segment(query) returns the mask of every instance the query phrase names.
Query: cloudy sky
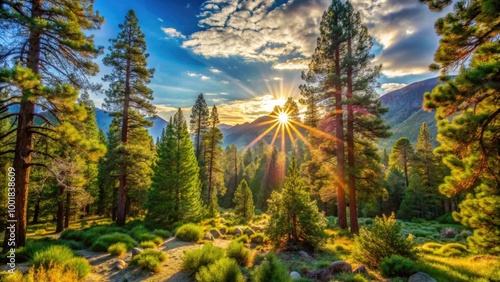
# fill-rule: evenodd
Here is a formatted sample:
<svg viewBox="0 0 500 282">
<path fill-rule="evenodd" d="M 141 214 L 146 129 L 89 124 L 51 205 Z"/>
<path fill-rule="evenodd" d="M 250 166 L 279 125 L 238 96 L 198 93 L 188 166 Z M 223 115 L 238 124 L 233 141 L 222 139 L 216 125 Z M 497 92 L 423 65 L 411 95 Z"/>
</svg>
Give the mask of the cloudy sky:
<svg viewBox="0 0 500 282">
<path fill-rule="evenodd" d="M 224 0 L 202 1 L 154 0 L 95 0 L 96 9 L 105 17 L 105 23 L 95 35 L 96 44 L 108 47 L 108 39 L 115 37 L 127 11 L 133 8 L 139 19 L 140 25 L 145 35 L 150 56 L 148 62 L 156 71 L 150 86 L 154 91 L 155 101 L 159 115 L 166 119 L 179 107 L 183 108 L 187 116 L 199 93 L 204 93 L 208 106 L 217 105 L 222 123 L 233 124 L 250 121 L 261 115 L 269 113 L 275 105 L 281 105 L 287 97 L 300 98 L 298 87 L 302 82 L 300 78 L 301 71 L 305 69 L 314 50 L 318 35 L 321 16 L 331 2 L 326 0 Z M 381 94 L 436 75 L 428 71 L 427 67 L 431 62 L 439 41 L 433 26 L 436 19 L 443 15 L 431 12 L 416 0 L 351 0 L 356 9 L 362 13 L 362 17 L 375 41 L 373 52 L 376 56 L 373 63 L 383 64 L 383 70 L 379 81 Z M 94 94 L 93 98 L 99 108 L 104 98 L 104 94 Z M 97 80 L 110 70 L 101 65 L 101 73 L 93 79 Z"/>
</svg>

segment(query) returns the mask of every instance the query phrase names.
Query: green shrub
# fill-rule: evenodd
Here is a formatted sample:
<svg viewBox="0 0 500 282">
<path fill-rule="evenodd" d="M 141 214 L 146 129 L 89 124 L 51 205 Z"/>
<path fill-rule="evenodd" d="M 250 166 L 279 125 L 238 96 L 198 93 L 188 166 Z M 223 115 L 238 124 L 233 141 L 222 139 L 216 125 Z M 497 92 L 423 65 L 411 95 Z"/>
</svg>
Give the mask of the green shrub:
<svg viewBox="0 0 500 282">
<path fill-rule="evenodd" d="M 451 213 L 447 213 L 437 218 L 436 221 L 437 221 L 442 224 L 457 224 L 457 223 L 454 219 Z"/>
<path fill-rule="evenodd" d="M 383 259 L 380 264 L 380 270 L 383 276 L 387 278 L 396 277 L 408 277 L 412 275 L 418 271 L 418 270 L 413 260 L 397 255 L 393 255 Z"/>
<path fill-rule="evenodd" d="M 69 240 L 59 239 L 58 241 L 57 239 L 57 244 L 59 244 L 67 246 L 73 250 L 80 250 L 85 248 L 85 246 L 83 242 L 81 242 L 73 240 Z"/>
<path fill-rule="evenodd" d="M 268 240 L 267 236 L 266 236 L 262 233 L 255 233 L 250 236 L 250 242 L 256 244 L 262 244 L 267 242 Z"/>
<path fill-rule="evenodd" d="M 243 266 L 247 264 L 250 258 L 250 250 L 245 247 L 244 247 L 243 243 L 235 242 L 237 241 L 232 241 L 229 245 L 226 251 L 228 257 L 235 259 L 237 263 Z"/>
<path fill-rule="evenodd" d="M 25 262 L 33 259 L 34 254 L 41 251 L 45 250 L 55 244 L 56 240 L 55 240 L 51 238 L 48 239 L 44 238 L 45 239 L 32 240 L 34 241 L 30 240 L 27 241 L 25 246 L 20 248 L 16 250 L 16 263 Z M 6 254 L 2 254 L 2 261 L 6 263 Z"/>
<path fill-rule="evenodd" d="M 261 265 L 255 269 L 253 278 L 254 278 L 253 282 L 290 282 L 291 280 L 286 266 L 278 260 L 274 254 L 270 253 L 266 256 L 266 261 Z"/>
<path fill-rule="evenodd" d="M 88 247 L 92 246 L 95 241 L 101 236 L 107 234 L 114 233 L 112 232 L 120 233 L 124 233 L 125 231 L 124 229 L 120 227 L 104 226 L 95 226 L 85 231 L 82 238 L 85 245 L 86 246 Z"/>
<path fill-rule="evenodd" d="M 79 241 L 83 241 L 83 236 L 84 238 L 85 231 L 79 230 L 69 229 L 65 229 L 60 235 L 60 239 L 71 240 Z"/>
<path fill-rule="evenodd" d="M 74 257 L 74 253 L 69 247 L 60 245 L 53 245 L 44 250 L 34 253 L 33 258 L 31 262 L 36 267 L 42 266 L 44 267 L 48 267 L 52 264 L 56 264 L 63 265 L 69 260 Z"/>
<path fill-rule="evenodd" d="M 186 251 L 183 258 L 182 265 L 183 270 L 197 272 L 201 267 L 206 266 L 216 261 L 224 256 L 224 249 L 215 246 L 211 243 L 205 243 L 202 248 Z"/>
<path fill-rule="evenodd" d="M 343 272 L 335 276 L 335 281 L 352 282 L 367 282 L 372 281 L 360 273 L 351 273 Z M 296 282 L 296 280 L 293 281 Z"/>
<path fill-rule="evenodd" d="M 181 222 L 176 222 L 172 224 L 171 230 L 173 230 L 174 235 L 179 227 L 180 228 L 183 225 L 185 224 Z"/>
<path fill-rule="evenodd" d="M 161 251 L 148 249 L 150 250 L 145 250 L 139 254 L 133 257 L 131 261 L 130 260 L 130 265 L 134 265 L 140 267 L 141 269 L 155 272 L 159 272 L 161 269 L 161 263 L 167 259 L 167 255 Z"/>
<path fill-rule="evenodd" d="M 151 241 L 144 241 L 140 243 L 141 248 L 146 249 L 156 249 L 156 245 L 155 242 Z"/>
<path fill-rule="evenodd" d="M 355 236 L 353 255 L 359 261 L 371 267 L 377 267 L 383 258 L 393 255 L 398 255 L 412 259 L 417 259 L 418 255 L 416 250 L 417 245 L 412 236 L 405 238 L 401 237 L 401 224 L 397 222 L 393 214 L 389 217 L 384 216 L 381 218 L 376 218 L 374 223 L 371 228 L 368 229 L 364 227 L 361 228 L 359 234 Z"/>
<path fill-rule="evenodd" d="M 94 251 L 98 251 L 103 252 L 107 251 L 109 246 L 116 243 L 121 242 L 126 244 L 127 248 L 127 250 L 129 250 L 136 246 L 137 244 L 129 235 L 118 233 L 113 233 L 105 235 L 99 237 L 94 243 L 91 248 Z"/>
<path fill-rule="evenodd" d="M 459 243 L 451 243 L 443 245 L 440 249 L 439 249 L 435 251 L 435 255 L 436 254 L 446 257 L 452 257 L 463 256 L 467 254 L 468 252 L 467 247 Z"/>
<path fill-rule="evenodd" d="M 431 232 L 423 230 L 417 229 L 410 233 L 416 237 L 429 237 L 433 235 L 433 232 Z"/>
<path fill-rule="evenodd" d="M 177 231 L 175 235 L 177 239 L 184 241 L 193 242 L 195 242 L 202 239 L 204 234 L 203 232 L 203 228 L 200 226 L 190 223 L 188 224 L 182 225 Z"/>
<path fill-rule="evenodd" d="M 433 254 L 442 247 L 442 245 L 438 243 L 433 242 L 429 242 L 427 243 L 426 243 L 421 246 L 421 250 L 425 252 L 426 253 Z"/>
<path fill-rule="evenodd" d="M 214 263 L 207 266 L 201 267 L 199 271 L 196 275 L 196 281 L 201 282 L 243 282 L 244 278 L 238 265 L 233 259 L 227 258 L 223 258 L 218 260 Z"/>
<path fill-rule="evenodd" d="M 90 264 L 85 258 L 81 257 L 73 257 L 66 262 L 65 265 L 66 268 L 77 272 L 78 274 L 78 278 L 81 279 L 88 275 L 91 271 L 92 270 L 92 266 Z"/>
<path fill-rule="evenodd" d="M 234 241 L 244 243 L 246 244 L 247 243 L 250 241 L 249 237 L 245 234 L 235 239 Z"/>
<path fill-rule="evenodd" d="M 127 246 L 125 243 L 119 242 L 114 244 L 113 244 L 108 247 L 108 252 L 112 255 L 116 256 L 121 257 L 127 253 Z"/>
<path fill-rule="evenodd" d="M 157 230 L 154 230 L 153 234 L 155 234 L 155 235 L 160 237 L 164 239 L 166 239 L 170 237 L 171 237 L 171 233 L 169 231 L 160 229 L 155 229 Z"/>
<path fill-rule="evenodd" d="M 146 237 L 149 235 L 153 236 L 155 235 L 151 235 L 148 229 L 143 225 L 137 225 L 128 232 L 128 235 L 135 239 L 139 242 L 143 241 L 147 241 L 150 239 L 146 238 L 144 239 L 146 240 L 141 240 L 141 236 L 145 235 Z"/>
<path fill-rule="evenodd" d="M 159 237 L 153 234 L 147 233 L 143 233 L 138 235 L 137 236 L 136 238 L 138 242 L 148 241 L 152 241 Z"/>
</svg>

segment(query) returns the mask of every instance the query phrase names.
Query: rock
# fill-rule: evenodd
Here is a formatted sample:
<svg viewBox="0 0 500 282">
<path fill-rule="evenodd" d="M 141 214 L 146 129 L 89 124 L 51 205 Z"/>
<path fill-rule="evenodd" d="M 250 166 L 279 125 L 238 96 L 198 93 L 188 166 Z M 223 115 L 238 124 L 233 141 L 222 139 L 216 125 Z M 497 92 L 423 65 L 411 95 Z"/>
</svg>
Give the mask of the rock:
<svg viewBox="0 0 500 282">
<path fill-rule="evenodd" d="M 358 273 L 361 274 L 366 275 L 368 274 L 365 266 L 361 265 L 357 267 L 353 270 L 353 273 L 357 273 L 356 274 Z"/>
<path fill-rule="evenodd" d="M 301 277 L 301 276 L 298 272 L 294 271 L 293 270 L 290 274 L 290 278 L 293 280 L 302 278 Z"/>
<path fill-rule="evenodd" d="M 310 256 L 307 252 L 303 251 L 299 251 L 298 254 L 302 257 L 306 258 L 310 258 Z"/>
<path fill-rule="evenodd" d="M 214 240 L 214 236 L 211 236 L 213 235 L 209 232 L 207 232 L 204 237 L 203 239 L 205 240 L 209 240 L 213 241 Z"/>
<path fill-rule="evenodd" d="M 329 272 L 328 268 L 324 268 L 311 272 L 309 272 L 306 276 L 306 277 L 318 282 L 327 282 L 333 279 L 334 275 L 333 274 Z"/>
<path fill-rule="evenodd" d="M 135 247 L 132 249 L 132 257 L 134 257 L 136 255 L 140 254 L 143 250 L 139 248 Z"/>
<path fill-rule="evenodd" d="M 342 260 L 338 261 L 336 261 L 331 264 L 328 268 L 332 274 L 336 274 L 342 272 L 352 272 L 352 266 L 348 263 Z"/>
<path fill-rule="evenodd" d="M 224 227 L 225 228 L 220 228 L 219 231 L 220 234 L 225 235 L 226 233 L 226 228 Z"/>
<path fill-rule="evenodd" d="M 245 228 L 244 233 L 249 236 L 253 235 L 254 234 L 256 233 L 251 229 L 249 228 Z"/>
<path fill-rule="evenodd" d="M 263 230 L 260 226 L 254 225 L 250 227 L 253 229 L 251 230 L 254 230 L 256 232 L 261 232 Z"/>
<path fill-rule="evenodd" d="M 213 237 L 214 238 L 216 239 L 220 237 L 221 233 L 218 233 L 220 232 L 214 229 L 213 229 L 209 231 L 210 233 Z"/>
<path fill-rule="evenodd" d="M 233 230 L 234 235 L 239 237 L 240 236 L 243 234 L 241 229 L 237 227 Z"/>
<path fill-rule="evenodd" d="M 112 265 L 112 269 L 121 270 L 125 268 L 127 264 L 126 263 L 126 262 L 122 260 L 119 260 L 115 261 Z"/>
<path fill-rule="evenodd" d="M 437 282 L 434 278 L 427 274 L 422 272 L 417 272 L 409 277 L 408 282 Z"/>
</svg>

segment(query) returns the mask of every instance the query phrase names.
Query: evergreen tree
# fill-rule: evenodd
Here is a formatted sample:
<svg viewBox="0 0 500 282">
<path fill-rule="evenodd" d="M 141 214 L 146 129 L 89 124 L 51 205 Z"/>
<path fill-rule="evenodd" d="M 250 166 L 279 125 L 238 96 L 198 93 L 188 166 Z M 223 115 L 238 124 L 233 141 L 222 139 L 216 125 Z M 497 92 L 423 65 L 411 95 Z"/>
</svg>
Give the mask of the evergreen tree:
<svg viewBox="0 0 500 282">
<path fill-rule="evenodd" d="M 315 202 L 310 199 L 309 193 L 303 182 L 295 159 L 291 160 L 284 186 L 281 192 L 273 191 L 269 204 L 269 211 L 272 215 L 266 232 L 275 247 L 282 247 L 288 243 L 296 245 L 311 246 L 315 247 L 323 243 L 326 236 L 324 229 L 326 226 L 326 220 L 323 214 L 319 212 Z"/>
<path fill-rule="evenodd" d="M 221 146 L 223 138 L 221 130 L 217 127 L 219 123 L 219 119 L 216 106 L 214 105 L 211 112 L 209 122 L 210 120 L 210 127 L 208 131 L 203 134 L 205 167 L 206 190 L 204 194 L 206 195 L 206 203 L 208 207 L 208 217 L 216 217 L 218 213 L 218 201 L 217 194 L 226 194 L 226 189 L 224 181 L 224 172 L 221 163 L 223 155 L 223 151 Z"/>
<path fill-rule="evenodd" d="M 201 159 L 203 140 L 203 133 L 209 129 L 210 125 L 210 115 L 208 107 L 202 93 L 200 93 L 192 109 L 190 117 L 190 127 L 191 133 L 195 135 L 195 152 L 197 160 L 201 164 L 202 160 Z"/>
<path fill-rule="evenodd" d="M 151 89 L 147 87 L 154 72 L 154 69 L 147 69 L 147 58 L 145 37 L 139 26 L 138 20 L 133 10 L 130 10 L 125 17 L 125 22 L 119 25 L 120 31 L 116 39 L 110 39 L 111 45 L 109 48 L 110 53 L 107 54 L 103 61 L 104 65 L 113 68 L 112 73 L 103 77 L 103 80 L 110 83 L 109 88 L 106 92 L 106 96 L 104 108 L 110 112 L 112 116 L 120 117 L 121 121 L 121 134 L 120 143 L 122 158 L 129 158 L 133 153 L 136 144 L 129 143 L 129 136 L 132 128 L 153 125 L 145 118 L 147 116 L 151 117 L 155 115 L 155 111 L 154 107 L 150 102 L 153 98 Z M 117 219 L 117 225 L 124 225 L 126 216 L 127 182 L 130 168 L 137 162 L 122 163 L 120 168 Z"/>
<path fill-rule="evenodd" d="M 85 35 L 84 31 L 98 29 L 103 22 L 103 18 L 93 11 L 93 0 L 63 1 L 2 1 L 0 8 L 0 32 L 4 40 L 0 44 L 0 60 L 6 63 L 5 66 L 19 65 L 10 71 L 2 69 L 0 81 L 18 89 L 16 92 L 11 92 L 9 98 L 0 104 L 0 113 L 13 105 L 19 105 L 18 111 L 3 116 L 2 118 L 16 117 L 17 128 L 8 132 L 2 139 L 10 137 L 15 133 L 15 149 L 0 152 L 14 154 L 13 167 L 16 173 L 15 189 L 16 193 L 16 230 L 15 247 L 24 246 L 26 237 L 28 186 L 30 171 L 38 162 L 32 159 L 36 151 L 33 147 L 33 137 L 39 135 L 46 134 L 50 131 L 45 127 L 34 127 L 35 116 L 43 119 L 39 113 L 40 109 L 49 112 L 57 119 L 57 109 L 53 104 L 54 99 L 71 104 L 76 100 L 77 96 L 68 85 L 60 86 L 64 83 L 80 88 L 89 86 L 86 76 L 97 74 L 98 66 L 92 61 L 100 51 L 93 44 L 93 37 Z M 7 248 L 8 237 L 4 237 L 4 252 Z"/>
<path fill-rule="evenodd" d="M 234 212 L 237 217 L 243 219 L 244 222 L 250 222 L 254 215 L 254 207 L 253 196 L 251 191 L 245 179 L 243 179 L 238 186 L 234 194 L 233 201 L 235 205 Z"/>
<path fill-rule="evenodd" d="M 397 212 L 401 205 L 401 203 L 405 189 L 405 178 L 403 172 L 392 165 L 387 172 L 385 179 L 385 188 L 386 192 L 382 199 L 381 205 L 380 212 L 385 215 Z"/>
<path fill-rule="evenodd" d="M 452 196 L 467 193 L 466 199 L 460 204 L 460 212 L 454 214 L 454 218 L 475 231 L 468 241 L 472 250 L 500 254 L 500 160 L 500 122 L 499 81 L 500 49 L 498 20 L 500 16 L 500 6 L 494 1 L 477 0 L 467 1 L 461 0 L 454 3 L 454 11 L 436 22 L 436 31 L 442 38 L 434 57 L 437 64 L 430 66 L 435 69 L 441 69 L 446 84 L 438 86 L 430 93 L 425 94 L 424 106 L 429 109 L 436 109 L 436 118 L 438 126 L 438 140 L 441 144 L 436 150 L 438 154 L 442 155 L 444 164 L 450 168 L 450 175 L 446 177 L 440 188 L 441 192 L 448 196 Z M 433 10 L 441 10 L 452 3 L 452 1 L 436 0 L 425 0 Z M 453 79 L 445 76 L 449 70 L 453 70 L 458 66 L 462 66 L 458 75 Z"/>
<path fill-rule="evenodd" d="M 180 107 L 176 114 L 171 118 L 166 130 L 162 132 L 159 143 L 157 145 L 157 152 L 158 156 L 153 169 L 154 171 L 151 188 L 145 206 L 147 210 L 146 220 L 148 224 L 165 228 L 170 228 L 174 222 L 182 222 L 197 221 L 201 219 L 202 214 L 201 183 L 199 177 L 199 169 L 185 119 Z"/>
<path fill-rule="evenodd" d="M 297 103 L 291 98 L 293 97 L 288 97 L 288 98 L 283 107 L 283 111 L 288 115 L 289 120 L 295 121 L 297 122 L 301 122 L 301 120 L 299 114 L 299 109 Z"/>
<path fill-rule="evenodd" d="M 224 185 L 226 188 L 226 193 L 221 196 L 221 205 L 225 208 L 230 208 L 234 206 L 232 200 L 234 196 L 235 191 L 242 176 L 242 165 L 238 153 L 237 147 L 234 144 L 230 146 L 226 146 L 224 153 L 223 168 L 224 166 Z"/>
<path fill-rule="evenodd" d="M 405 187 L 409 187 L 409 182 L 410 170 L 413 162 L 414 156 L 414 151 L 413 147 L 410 142 L 407 138 L 401 137 L 396 142 L 391 152 L 389 160 L 389 166 L 398 169 L 403 172 L 405 180 Z"/>
<path fill-rule="evenodd" d="M 306 85 L 300 85 L 299 87 L 302 97 L 299 101 L 301 104 L 306 105 L 306 110 L 304 120 L 304 124 L 313 128 L 317 128 L 320 118 L 320 106 L 318 105 L 321 100 L 321 96 L 318 90 L 313 86 L 305 84 Z M 311 74 L 309 75 L 303 72 L 302 75 L 302 79 L 309 83 L 314 83 L 313 75 Z"/>
</svg>

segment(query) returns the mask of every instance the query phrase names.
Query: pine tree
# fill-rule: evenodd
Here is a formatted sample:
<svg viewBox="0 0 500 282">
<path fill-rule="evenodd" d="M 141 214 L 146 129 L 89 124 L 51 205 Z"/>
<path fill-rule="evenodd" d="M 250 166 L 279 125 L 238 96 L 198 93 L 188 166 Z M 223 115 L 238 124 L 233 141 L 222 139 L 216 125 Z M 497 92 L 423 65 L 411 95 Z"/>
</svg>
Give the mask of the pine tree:
<svg viewBox="0 0 500 282">
<path fill-rule="evenodd" d="M 324 229 L 326 226 L 326 220 L 323 214 L 319 212 L 315 202 L 310 199 L 309 193 L 303 182 L 295 159 L 291 160 L 284 186 L 281 192 L 273 191 L 269 204 L 269 211 L 272 215 L 266 232 L 275 247 L 282 247 L 288 243 L 296 245 L 309 246 L 315 247 L 323 243 L 325 236 Z"/>
<path fill-rule="evenodd" d="M 409 187 L 409 182 L 410 170 L 413 162 L 414 156 L 414 151 L 413 147 L 410 142 L 407 138 L 401 137 L 396 142 L 391 152 L 389 162 L 389 166 L 398 169 L 403 172 L 405 180 L 405 187 Z"/>
<path fill-rule="evenodd" d="M 119 25 L 120 31 L 116 39 L 110 39 L 111 45 L 109 48 L 110 53 L 106 55 L 103 61 L 104 65 L 113 68 L 112 73 L 103 77 L 103 80 L 110 83 L 109 88 L 106 92 L 106 97 L 104 107 L 107 110 L 114 116 L 121 118 L 121 133 L 120 144 L 123 148 L 122 153 L 122 158 L 127 158 L 127 154 L 131 155 L 136 144 L 129 144 L 129 137 L 131 128 L 153 125 L 145 117 L 147 116 L 151 117 L 155 115 L 155 111 L 154 106 L 149 102 L 153 99 L 152 90 L 147 87 L 154 72 L 154 69 L 147 69 L 147 58 L 145 37 L 139 26 L 138 20 L 133 10 L 130 10 L 125 17 L 125 22 Z M 124 225 L 126 216 L 127 183 L 129 171 L 135 162 L 121 164 L 119 180 L 120 182 L 118 199 L 117 222 L 118 225 Z"/>
<path fill-rule="evenodd" d="M 36 151 L 33 147 L 33 136 L 49 133 L 46 127 L 34 127 L 34 116 L 42 118 L 39 113 L 40 109 L 50 112 L 57 120 L 57 112 L 52 102 L 57 98 L 72 104 L 77 98 L 67 85 L 62 89 L 61 84 L 66 83 L 79 88 L 90 86 L 85 75 L 95 75 L 99 67 L 92 61 L 100 51 L 93 46 L 93 37 L 85 35 L 84 31 L 99 29 L 104 19 L 93 11 L 93 1 L 55 1 L 31 0 L 29 1 L 2 1 L 0 8 L 0 33 L 5 36 L 0 47 L 0 60 L 18 65 L 10 71 L 2 70 L 0 83 L 6 83 L 20 90 L 11 93 L 9 98 L 0 104 L 0 113 L 12 105 L 19 105 L 19 111 L 2 116 L 2 118 L 16 117 L 17 129 L 9 132 L 2 139 L 16 133 L 15 150 L 2 150 L 0 154 L 14 154 L 13 167 L 16 172 L 15 190 L 16 194 L 16 247 L 24 246 L 26 237 L 28 183 L 31 167 L 36 165 L 37 161 L 31 159 Z M 4 250 L 7 249 L 8 237 L 4 238 Z"/>
<path fill-rule="evenodd" d="M 237 217 L 243 219 L 244 222 L 250 222 L 254 215 L 254 205 L 253 196 L 251 191 L 245 179 L 243 179 L 238 186 L 234 194 L 233 201 L 235 205 L 234 212 Z"/>
<path fill-rule="evenodd" d="M 208 207 L 208 217 L 216 217 L 218 213 L 218 201 L 217 194 L 225 194 L 226 190 L 224 182 L 224 173 L 222 169 L 221 162 L 223 155 L 223 151 L 221 146 L 223 138 L 221 130 L 217 127 L 220 121 L 219 120 L 217 109 L 214 104 L 209 119 L 210 123 L 210 127 L 208 131 L 203 134 L 205 166 L 204 172 L 206 173 L 205 177 L 206 181 L 206 203 Z"/>
<path fill-rule="evenodd" d="M 432 69 L 442 69 L 442 78 L 446 84 L 438 86 L 424 96 L 424 106 L 428 109 L 436 109 L 436 118 L 438 126 L 438 140 L 441 144 L 435 151 L 442 156 L 444 164 L 450 168 L 450 173 L 440 187 L 440 191 L 449 197 L 466 192 L 466 198 L 460 205 L 460 212 L 454 214 L 454 218 L 475 231 L 468 241 L 472 250 L 496 254 L 500 254 L 500 161 L 500 137 L 500 121 L 499 82 L 500 48 L 498 19 L 500 15 L 499 5 L 493 1 L 476 0 L 468 1 L 461 0 L 454 3 L 454 12 L 438 20 L 435 25 L 437 33 L 442 37 L 434 58 L 437 64 L 431 65 Z M 441 10 L 452 3 L 452 1 L 436 0 L 425 0 L 433 10 Z M 462 65 L 458 76 L 453 79 L 446 77 L 446 73 Z"/>
<path fill-rule="evenodd" d="M 289 120 L 295 121 L 297 122 L 301 122 L 299 110 L 297 103 L 291 98 L 293 97 L 288 97 L 288 98 L 283 107 L 283 111 L 286 113 L 287 113 Z"/>
<path fill-rule="evenodd" d="M 242 169 L 241 159 L 239 156 L 238 151 L 236 145 L 226 146 L 224 153 L 223 168 L 224 166 L 224 184 L 226 188 L 226 192 L 221 198 L 221 206 L 228 208 L 233 207 L 232 199 L 233 199 L 235 191 L 238 185 L 240 179 L 242 179 L 243 170 Z"/>
<path fill-rule="evenodd" d="M 210 115 L 208 107 L 202 93 L 200 93 L 192 109 L 190 117 L 190 127 L 191 133 L 195 135 L 195 151 L 196 157 L 199 163 L 201 163 L 201 156 L 203 148 L 202 149 L 203 141 L 203 133 L 209 129 L 210 125 L 210 120 L 209 122 Z"/>
<path fill-rule="evenodd" d="M 157 145 L 157 152 L 158 156 L 153 169 L 154 173 L 152 183 L 147 202 L 145 206 L 147 210 L 146 220 L 148 224 L 165 228 L 170 228 L 174 222 L 182 222 L 197 221 L 201 219 L 202 214 L 201 183 L 199 177 L 199 169 L 185 119 L 180 108 L 170 121 L 166 129 L 160 137 L 160 141 Z"/>
</svg>

